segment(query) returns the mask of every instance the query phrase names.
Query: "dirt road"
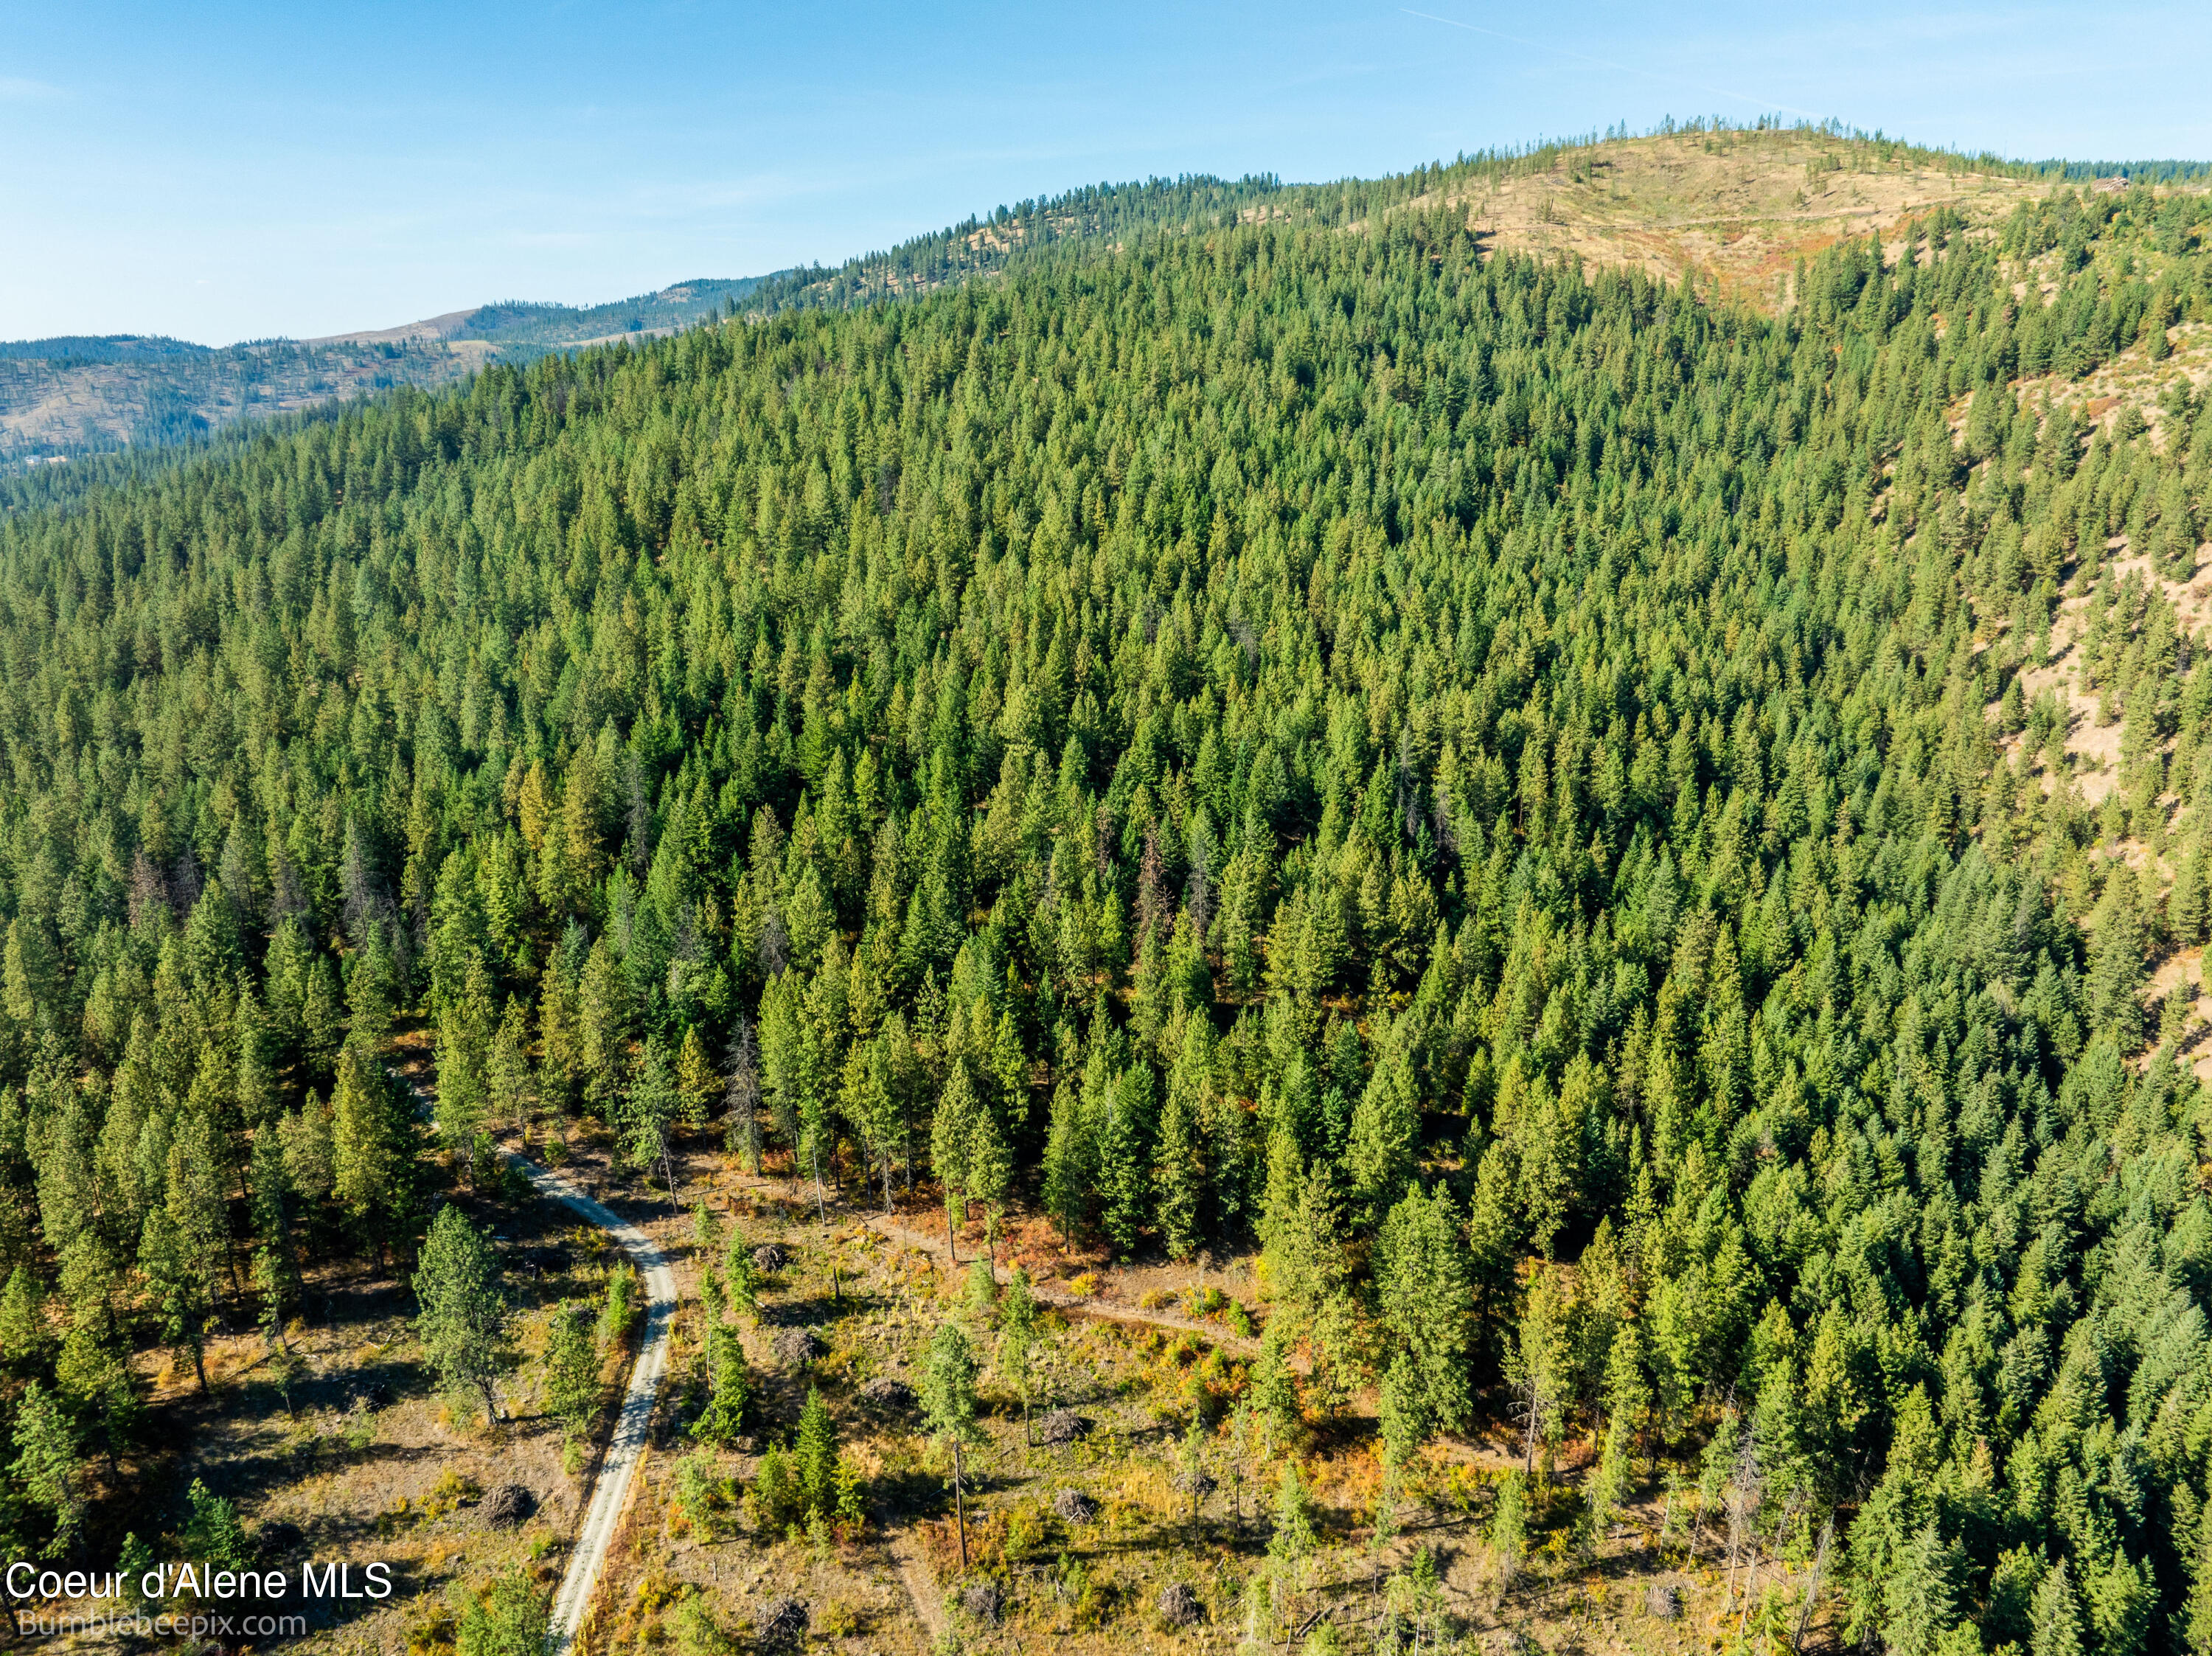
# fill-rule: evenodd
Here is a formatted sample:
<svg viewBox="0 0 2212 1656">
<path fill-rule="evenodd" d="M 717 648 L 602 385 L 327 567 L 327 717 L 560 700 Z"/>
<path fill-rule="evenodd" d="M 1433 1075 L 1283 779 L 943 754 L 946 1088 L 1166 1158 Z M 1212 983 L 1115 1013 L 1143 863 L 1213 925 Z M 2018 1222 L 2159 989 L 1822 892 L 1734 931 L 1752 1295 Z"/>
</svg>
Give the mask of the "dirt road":
<svg viewBox="0 0 2212 1656">
<path fill-rule="evenodd" d="M 675 1276 L 665 1255 L 645 1233 L 580 1192 L 559 1174 L 515 1157 L 543 1194 L 560 1202 L 610 1234 L 640 1267 L 647 1299 L 646 1327 L 618 1418 L 601 1459 L 553 1609 L 549 1647 L 554 1656 L 564 1656 L 587 1611 L 646 1442 L 657 1393 L 667 1364 L 671 1320 L 678 1297 Z"/>
<path fill-rule="evenodd" d="M 552 1612 L 548 1645 L 551 1656 L 564 1656 L 583 1623 L 646 1444 L 658 1391 L 666 1368 L 672 1319 L 678 1300 L 677 1279 L 666 1256 L 648 1235 L 575 1187 L 570 1180 L 512 1150 L 501 1150 L 502 1156 L 526 1173 L 541 1194 L 558 1202 L 608 1234 L 629 1254 L 640 1271 L 647 1296 L 647 1325 L 613 1433 L 601 1458 Z M 389 1072 L 407 1089 L 424 1124 L 436 1131 L 434 1102 L 409 1071 L 393 1067 Z"/>
</svg>

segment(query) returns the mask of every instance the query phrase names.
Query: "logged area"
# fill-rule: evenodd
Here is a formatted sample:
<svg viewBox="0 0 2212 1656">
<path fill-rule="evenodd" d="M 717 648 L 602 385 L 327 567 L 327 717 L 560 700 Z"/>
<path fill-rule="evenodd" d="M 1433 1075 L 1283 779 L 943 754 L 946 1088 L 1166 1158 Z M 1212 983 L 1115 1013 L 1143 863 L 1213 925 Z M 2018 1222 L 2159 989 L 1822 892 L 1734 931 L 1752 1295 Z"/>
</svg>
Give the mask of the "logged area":
<svg viewBox="0 0 2212 1656">
<path fill-rule="evenodd" d="M 1117 226 L 893 302 L 814 304 L 474 373 L 0 518 L 0 1550 L 64 1568 L 388 1566 L 389 1598 L 312 1600 L 296 1648 L 495 1656 L 572 1634 L 576 1651 L 1437 1650 L 2164 1656 L 2212 1640 L 2212 1113 L 2201 955 L 2212 927 L 2212 669 L 2195 647 L 2212 578 L 2212 198 L 2193 187 L 1967 176 L 1893 146 L 1711 132 L 1548 154 L 1565 182 L 1509 244 L 1540 169 L 1435 168 L 1340 201 Z M 1644 237 L 1820 219 L 1680 280 Z M 1717 197 L 1695 170 L 1723 138 L 1795 172 L 1787 198 Z M 1636 215 L 1577 205 L 1645 169 Z"/>
</svg>

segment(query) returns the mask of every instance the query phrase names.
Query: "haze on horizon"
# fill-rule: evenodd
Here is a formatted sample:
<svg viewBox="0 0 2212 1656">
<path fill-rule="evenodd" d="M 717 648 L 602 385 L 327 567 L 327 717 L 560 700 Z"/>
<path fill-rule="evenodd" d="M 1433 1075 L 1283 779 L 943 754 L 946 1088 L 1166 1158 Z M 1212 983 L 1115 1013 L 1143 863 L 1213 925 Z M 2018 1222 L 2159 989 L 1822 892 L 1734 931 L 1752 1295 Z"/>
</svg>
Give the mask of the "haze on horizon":
<svg viewBox="0 0 2212 1656">
<path fill-rule="evenodd" d="M 1596 6 L 1576 34 L 1530 9 L 1454 3 L 1173 7 L 1147 0 L 1115 11 L 1036 15 L 1001 3 L 927 10 L 865 3 L 767 12 L 654 3 L 616 7 L 382 4 L 337 10 L 234 3 L 191 15 L 137 3 L 24 9 L 0 45 L 0 216 L 13 257 L 0 261 L 0 337 L 159 332 L 212 343 L 385 326 L 501 298 L 604 302 L 696 276 L 740 276 L 874 249 L 1026 196 L 1158 173 L 1273 172 L 1292 180 L 1373 174 L 1486 147 L 1701 113 L 1836 117 L 1864 129 L 2028 159 L 2212 157 L 2212 15 L 2191 5 L 1911 7 L 1893 0 L 1777 16 L 1769 8 Z"/>
</svg>

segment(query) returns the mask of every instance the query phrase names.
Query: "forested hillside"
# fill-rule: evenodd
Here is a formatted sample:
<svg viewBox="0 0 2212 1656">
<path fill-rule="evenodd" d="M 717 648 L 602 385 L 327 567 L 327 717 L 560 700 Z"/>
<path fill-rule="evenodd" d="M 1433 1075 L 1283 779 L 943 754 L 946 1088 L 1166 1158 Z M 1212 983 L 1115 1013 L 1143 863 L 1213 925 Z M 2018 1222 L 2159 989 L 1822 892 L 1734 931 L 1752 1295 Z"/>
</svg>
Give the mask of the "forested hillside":
<svg viewBox="0 0 2212 1656">
<path fill-rule="evenodd" d="M 210 1313 L 281 1328 L 307 1267 L 336 1255 L 404 1269 L 428 1222 L 414 1114 L 381 1063 L 397 1024 L 435 1028 L 439 1128 L 464 1153 L 496 1126 L 553 1146 L 596 1117 L 641 1165 L 700 1123 L 856 1206 L 933 1184 L 952 1210 L 1033 1209 L 1125 1254 L 1264 1249 L 1270 1298 L 1250 1397 L 1281 1435 L 1371 1427 L 1407 1489 L 1451 1435 L 1507 1420 L 1543 1473 L 1567 1439 L 1600 1444 L 1571 1530 L 1593 1545 L 1620 1505 L 1679 1476 L 1726 1500 L 1736 1557 L 1832 1556 L 1836 1633 L 1908 1655 L 2174 1652 L 2212 1642 L 2211 1118 L 2185 1051 L 2203 1026 L 2148 972 L 2212 929 L 2212 676 L 2173 605 L 2212 513 L 2212 421 L 2192 391 L 2212 311 L 2206 197 L 2141 188 L 2025 205 L 1990 233 L 1937 211 L 1899 245 L 1842 244 L 1802 267 L 1781 316 L 1717 306 L 1642 277 L 1482 254 L 1463 211 L 1130 236 L 904 304 L 789 312 L 481 374 L 0 523 L 1 1325 L 8 1556 L 67 1555 L 128 1495 L 148 1350 L 191 1358 Z M 2088 594 L 2094 710 L 2029 692 L 2063 593 Z M 2170 367 L 2163 402 L 2093 422 L 2072 384 L 2123 355 Z M 2065 755 L 2073 718 L 2119 724 L 2119 785 L 2092 810 Z"/>
<path fill-rule="evenodd" d="M 525 362 L 549 351 L 599 343 L 626 333 L 665 332 L 706 319 L 753 292 L 761 278 L 701 280 L 606 304 L 585 307 L 507 300 L 389 329 L 306 340 L 266 339 L 216 348 L 149 336 L 69 337 L 0 343 L 0 458 L 67 457 L 80 463 L 122 447 L 161 448 L 202 443 L 239 422 L 320 407 L 401 385 L 437 387 L 461 379 L 491 359 Z"/>
</svg>

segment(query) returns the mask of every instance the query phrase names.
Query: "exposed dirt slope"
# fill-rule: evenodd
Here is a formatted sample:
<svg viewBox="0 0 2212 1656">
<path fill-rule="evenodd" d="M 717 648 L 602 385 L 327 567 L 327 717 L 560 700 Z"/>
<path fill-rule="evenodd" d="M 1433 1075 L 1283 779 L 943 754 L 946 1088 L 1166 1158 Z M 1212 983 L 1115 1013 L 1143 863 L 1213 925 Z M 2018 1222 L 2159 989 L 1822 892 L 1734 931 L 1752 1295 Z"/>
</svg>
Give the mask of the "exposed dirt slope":
<svg viewBox="0 0 2212 1656">
<path fill-rule="evenodd" d="M 1854 147 L 1789 130 L 1623 139 L 1565 153 L 1549 171 L 1505 179 L 1492 191 L 1416 198 L 1415 206 L 1464 205 L 1470 226 L 1487 234 L 1497 248 L 1579 257 L 1592 265 L 1636 268 L 1671 281 L 1696 277 L 1702 288 L 1771 307 L 1786 302 L 1789 277 L 1796 258 L 1848 237 L 1900 230 L 1911 219 L 1944 205 L 1984 226 L 2057 185 L 1897 160 L 1885 164 Z"/>
</svg>

